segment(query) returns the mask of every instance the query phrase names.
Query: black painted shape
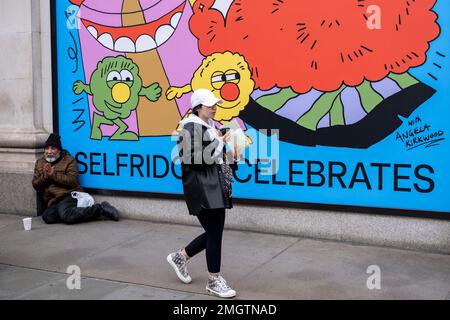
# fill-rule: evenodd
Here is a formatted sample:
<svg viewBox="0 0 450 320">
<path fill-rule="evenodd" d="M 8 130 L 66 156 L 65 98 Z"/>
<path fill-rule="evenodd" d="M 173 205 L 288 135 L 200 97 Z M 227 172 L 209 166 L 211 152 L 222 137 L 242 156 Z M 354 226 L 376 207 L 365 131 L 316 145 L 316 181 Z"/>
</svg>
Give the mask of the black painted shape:
<svg viewBox="0 0 450 320">
<path fill-rule="evenodd" d="M 281 116 L 261 106 L 251 98 L 249 103 L 239 115 L 242 120 L 250 125 L 257 130 L 264 129 L 269 129 L 267 135 L 272 135 L 271 129 L 275 129 L 279 130 L 279 134 L 278 139 L 287 142 L 299 145 L 312 146 L 316 146 L 316 132 L 303 127 L 291 120 Z"/>
<path fill-rule="evenodd" d="M 385 138 L 397 129 L 402 125 L 399 115 L 406 119 L 410 117 L 414 110 L 434 95 L 436 90 L 422 83 L 418 83 L 407 88 L 382 101 L 375 109 L 362 119 L 355 124 L 344 126 L 336 126 L 325 128 L 317 129 L 317 144 L 327 146 L 331 146 L 357 148 L 367 148 L 377 143 Z"/>
<path fill-rule="evenodd" d="M 377 143 L 389 135 L 401 126 L 402 122 L 398 116 L 408 118 L 414 110 L 434 95 L 436 90 L 423 83 L 418 83 L 403 90 L 384 100 L 378 105 L 365 117 L 356 123 L 351 125 L 343 125 L 321 128 L 316 131 L 310 130 L 299 125 L 295 122 L 281 116 L 261 106 L 255 101 L 252 98 L 249 103 L 239 115 L 241 119 L 256 129 L 278 129 L 280 141 L 307 146 L 314 146 L 318 145 L 365 149 Z M 268 130 L 268 136 L 272 135 L 271 130 Z"/>
</svg>

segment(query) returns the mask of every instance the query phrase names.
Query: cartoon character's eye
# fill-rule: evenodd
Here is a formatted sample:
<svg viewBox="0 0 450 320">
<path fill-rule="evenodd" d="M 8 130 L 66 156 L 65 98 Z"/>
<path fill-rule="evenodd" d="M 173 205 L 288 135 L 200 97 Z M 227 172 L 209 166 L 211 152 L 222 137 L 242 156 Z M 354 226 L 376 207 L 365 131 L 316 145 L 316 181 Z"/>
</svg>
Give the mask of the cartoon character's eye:
<svg viewBox="0 0 450 320">
<path fill-rule="evenodd" d="M 122 78 L 119 72 L 115 71 L 111 71 L 108 75 L 107 77 L 107 81 L 121 81 L 122 79 Z"/>
<path fill-rule="evenodd" d="M 237 73 L 226 74 L 225 81 L 229 81 L 238 80 L 240 79 L 240 74 L 236 72 Z"/>
<path fill-rule="evenodd" d="M 133 76 L 131 72 L 127 70 L 122 70 L 120 73 L 122 80 L 123 81 L 132 81 L 134 80 Z"/>
<path fill-rule="evenodd" d="M 217 75 L 212 77 L 211 80 L 212 83 L 219 82 L 225 82 L 226 80 L 226 75 L 224 74 L 220 74 L 222 75 Z"/>
</svg>

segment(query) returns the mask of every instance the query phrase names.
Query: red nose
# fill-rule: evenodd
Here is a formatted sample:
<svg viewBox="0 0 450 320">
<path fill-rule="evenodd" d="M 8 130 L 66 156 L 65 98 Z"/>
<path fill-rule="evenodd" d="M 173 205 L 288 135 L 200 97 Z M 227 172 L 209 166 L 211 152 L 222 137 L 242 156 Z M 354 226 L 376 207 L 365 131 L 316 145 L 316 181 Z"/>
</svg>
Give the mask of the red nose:
<svg viewBox="0 0 450 320">
<path fill-rule="evenodd" d="M 85 1 L 83 0 L 70 0 L 71 3 L 78 6 L 82 6 L 80 5 Z"/>
<path fill-rule="evenodd" d="M 223 85 L 220 91 L 220 94 L 223 100 L 228 101 L 233 101 L 237 99 L 239 97 L 240 93 L 239 87 L 235 83 L 229 82 Z"/>
</svg>

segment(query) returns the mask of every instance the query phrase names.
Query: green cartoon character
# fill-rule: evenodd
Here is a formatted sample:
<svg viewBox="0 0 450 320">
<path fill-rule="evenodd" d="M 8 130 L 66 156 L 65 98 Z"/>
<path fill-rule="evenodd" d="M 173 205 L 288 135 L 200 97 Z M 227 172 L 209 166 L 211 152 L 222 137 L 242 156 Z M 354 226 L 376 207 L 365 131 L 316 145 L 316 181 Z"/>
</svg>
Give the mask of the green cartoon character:
<svg viewBox="0 0 450 320">
<path fill-rule="evenodd" d="M 143 87 L 138 67 L 132 60 L 122 56 L 117 57 L 108 57 L 99 62 L 96 69 L 92 74 L 89 84 L 85 84 L 81 81 L 76 81 L 73 86 L 74 93 L 78 95 L 84 92 L 93 96 L 93 103 L 97 110 L 104 114 L 102 115 L 94 111 L 93 117 L 91 135 L 91 139 L 100 140 L 103 136 L 100 126 L 103 124 L 110 125 L 117 125 L 118 128 L 109 140 L 125 140 L 134 141 L 138 140 L 137 134 L 127 130 L 128 126 L 123 120 L 128 118 L 133 110 L 137 108 L 140 96 L 144 96 L 149 100 L 154 102 L 158 100 L 161 95 L 162 89 L 158 83 L 154 83 L 147 87 Z"/>
</svg>

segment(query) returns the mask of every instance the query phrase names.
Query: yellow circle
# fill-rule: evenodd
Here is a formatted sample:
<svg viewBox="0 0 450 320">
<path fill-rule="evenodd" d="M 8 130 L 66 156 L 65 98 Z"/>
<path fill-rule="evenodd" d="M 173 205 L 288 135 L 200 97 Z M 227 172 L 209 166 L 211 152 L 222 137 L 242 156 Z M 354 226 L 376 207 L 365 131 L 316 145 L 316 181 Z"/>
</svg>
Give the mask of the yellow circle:
<svg viewBox="0 0 450 320">
<path fill-rule="evenodd" d="M 122 104 L 128 101 L 130 97 L 131 94 L 130 87 L 124 83 L 118 83 L 113 86 L 112 91 L 112 97 L 115 102 Z"/>
</svg>

